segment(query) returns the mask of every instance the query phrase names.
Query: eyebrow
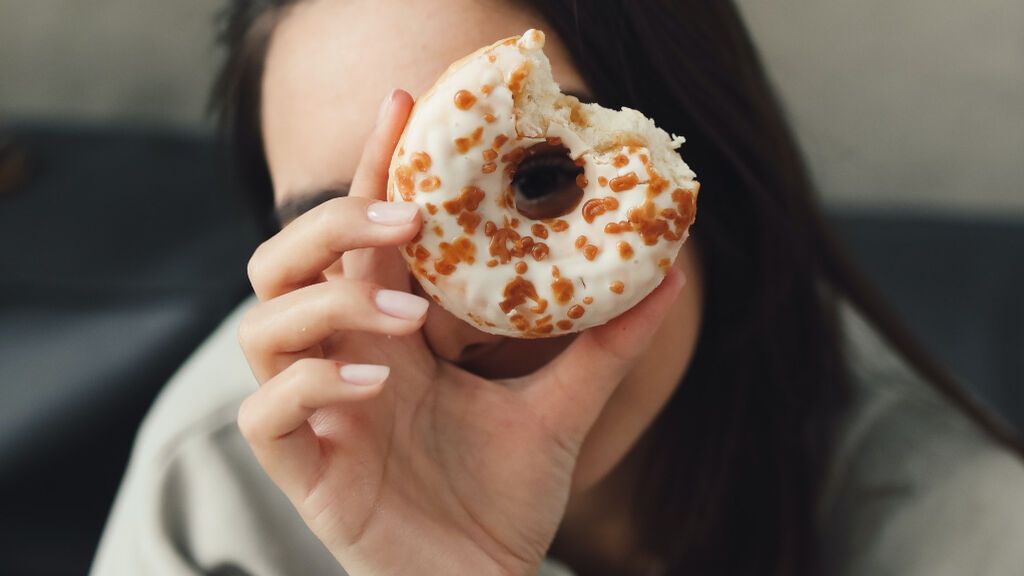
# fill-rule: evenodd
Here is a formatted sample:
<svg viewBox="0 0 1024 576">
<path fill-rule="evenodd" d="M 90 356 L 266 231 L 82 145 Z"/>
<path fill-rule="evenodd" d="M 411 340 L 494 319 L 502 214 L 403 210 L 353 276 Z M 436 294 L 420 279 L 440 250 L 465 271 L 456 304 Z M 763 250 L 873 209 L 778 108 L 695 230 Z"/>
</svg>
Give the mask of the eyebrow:
<svg viewBox="0 0 1024 576">
<path fill-rule="evenodd" d="M 307 192 L 300 192 L 292 195 L 274 209 L 274 214 L 279 226 L 283 226 L 304 213 L 333 198 L 344 197 L 348 195 L 351 186 L 351 182 L 343 182 L 328 188 Z M 587 93 L 580 91 L 566 90 L 564 94 L 575 97 L 582 103 L 595 103 L 595 99 Z"/>
<path fill-rule="evenodd" d="M 274 214 L 278 224 L 282 227 L 302 214 L 331 199 L 348 196 L 351 185 L 351 182 L 343 182 L 330 187 L 313 191 L 295 193 L 274 208 Z"/>
</svg>

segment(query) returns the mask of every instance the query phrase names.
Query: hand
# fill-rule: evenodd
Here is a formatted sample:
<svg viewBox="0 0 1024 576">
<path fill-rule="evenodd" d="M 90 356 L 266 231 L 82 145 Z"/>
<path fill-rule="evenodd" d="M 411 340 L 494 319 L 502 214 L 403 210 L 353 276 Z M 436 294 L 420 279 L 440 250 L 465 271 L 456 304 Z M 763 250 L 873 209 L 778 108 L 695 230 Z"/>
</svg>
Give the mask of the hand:
<svg viewBox="0 0 1024 576">
<path fill-rule="evenodd" d="M 364 150 L 349 197 L 332 200 L 303 215 L 258 248 L 250 263 L 250 278 L 260 302 L 242 321 L 239 338 L 260 387 L 241 407 L 238 424 L 262 466 L 344 568 L 352 574 L 535 574 L 554 536 L 566 506 L 576 458 L 584 438 L 613 391 L 645 347 L 684 283 L 674 268 L 658 289 L 632 310 L 604 326 L 581 333 L 561 355 L 531 376 L 501 381 L 484 380 L 432 355 L 420 331 L 429 302 L 410 293 L 410 275 L 396 248 L 417 234 L 419 214 L 400 205 L 383 205 L 389 160 L 413 104 L 410 95 L 397 90 L 390 98 Z"/>
</svg>

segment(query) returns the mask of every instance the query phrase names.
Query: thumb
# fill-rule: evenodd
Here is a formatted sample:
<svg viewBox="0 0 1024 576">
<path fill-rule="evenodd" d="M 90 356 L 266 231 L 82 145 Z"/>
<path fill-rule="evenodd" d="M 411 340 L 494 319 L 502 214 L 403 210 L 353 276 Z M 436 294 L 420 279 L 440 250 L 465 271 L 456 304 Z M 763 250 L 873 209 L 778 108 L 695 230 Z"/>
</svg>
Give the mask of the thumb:
<svg viewBox="0 0 1024 576">
<path fill-rule="evenodd" d="M 562 430 L 568 439 L 578 442 L 584 438 L 600 414 L 608 400 L 638 358 L 647 348 L 685 283 L 685 277 L 679 269 L 673 266 L 657 288 L 633 308 L 604 325 L 589 329 L 580 334 L 566 350 L 538 372 L 527 378 L 532 380 L 523 391 L 534 410 L 552 430 Z"/>
</svg>

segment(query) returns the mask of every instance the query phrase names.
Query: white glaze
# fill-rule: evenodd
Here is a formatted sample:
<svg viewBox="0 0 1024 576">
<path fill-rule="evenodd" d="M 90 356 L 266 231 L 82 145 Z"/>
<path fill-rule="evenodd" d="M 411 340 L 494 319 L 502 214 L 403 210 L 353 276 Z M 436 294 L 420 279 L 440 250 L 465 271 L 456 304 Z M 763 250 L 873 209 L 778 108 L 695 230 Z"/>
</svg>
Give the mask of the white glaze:
<svg viewBox="0 0 1024 576">
<path fill-rule="evenodd" d="M 645 146 L 617 146 L 598 153 L 576 134 L 580 127 L 551 121 L 547 127 L 518 122 L 510 83 L 516 71 L 532 59 L 545 61 L 543 33 L 532 29 L 522 36 L 495 44 L 454 65 L 432 90 L 417 102 L 391 164 L 388 198 L 392 201 L 411 201 L 420 205 L 424 224 L 420 236 L 403 249 L 403 255 L 426 292 L 449 311 L 486 332 L 517 337 L 542 337 L 574 332 L 604 323 L 633 306 L 657 286 L 687 235 L 698 186 L 688 168 L 679 160 L 680 169 L 669 170 L 654 163 L 654 157 Z M 512 179 L 501 156 L 554 137 L 560 138 L 572 158 L 582 158 L 587 184 L 582 201 L 568 214 L 557 219 L 568 223 L 568 230 L 557 232 L 546 221 L 547 239 L 536 237 L 530 230 L 536 222 L 505 206 L 503 199 Z M 667 222 L 669 233 L 647 246 L 635 225 L 618 234 L 604 231 L 608 223 L 626 221 L 630 211 L 649 199 L 658 215 L 665 209 L 688 209 L 687 217 Z M 514 218 L 520 222 L 515 232 L 547 245 L 548 255 L 538 260 L 529 252 L 489 268 L 486 262 L 499 259 L 485 230 L 489 221 L 500 227 Z M 457 223 L 458 213 L 450 214 L 444 203 L 456 200 L 467 186 L 479 188 L 485 195 L 474 212 L 481 220 L 470 233 Z M 531 300 L 503 312 L 507 286 L 518 278 L 531 283 L 543 305 Z M 619 206 L 586 222 L 581 211 L 588 199 L 614 197 Z M 442 261 L 442 244 L 472 245 L 472 258 L 457 262 L 453 270 Z M 599 182 L 635 172 L 640 183 L 631 189 L 615 193 Z M 572 298 L 561 304 L 552 291 L 554 266 L 573 287 Z M 484 154 L 501 134 L 509 140 L 498 149 L 494 172 L 483 173 Z M 480 142 L 462 154 L 454 139 L 470 136 L 482 126 Z M 595 258 L 589 261 L 575 244 L 580 235 L 599 250 Z M 477 100 L 465 111 L 455 105 L 456 93 L 467 89 Z M 425 171 L 415 171 L 412 160 L 417 153 L 427 153 L 431 166 Z M 440 178 L 440 187 L 431 191 L 421 190 L 422 183 L 432 177 Z M 627 241 L 634 252 L 630 258 L 620 257 L 618 243 Z M 573 306 L 581 307 L 585 313 L 575 320 L 567 316 Z M 618 281 L 625 285 L 621 294 L 614 293 L 609 286 Z M 621 153 L 629 162 L 617 168 L 613 160 Z M 528 269 L 519 275 L 514 267 L 522 261 Z M 656 194 L 648 183 L 661 181 Z M 491 123 L 483 118 L 487 112 L 496 118 Z"/>
</svg>

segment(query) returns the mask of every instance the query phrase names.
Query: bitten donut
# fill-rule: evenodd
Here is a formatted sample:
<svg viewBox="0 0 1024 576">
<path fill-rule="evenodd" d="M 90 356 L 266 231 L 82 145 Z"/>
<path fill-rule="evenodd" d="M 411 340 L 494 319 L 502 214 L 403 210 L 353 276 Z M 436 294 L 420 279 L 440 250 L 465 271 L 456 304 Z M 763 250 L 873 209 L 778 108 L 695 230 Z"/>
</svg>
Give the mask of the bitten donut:
<svg viewBox="0 0 1024 576">
<path fill-rule="evenodd" d="M 652 291 L 673 263 L 695 217 L 698 181 L 676 151 L 684 138 L 669 135 L 636 110 L 612 111 L 561 93 L 543 51 L 544 33 L 531 29 L 522 36 L 502 40 L 452 64 L 433 87 L 417 101 L 390 163 L 388 201 L 417 203 L 421 208 L 423 229 L 402 251 L 412 273 L 431 297 L 450 312 L 488 333 L 526 338 L 562 335 L 599 325 L 628 310 Z"/>
</svg>

